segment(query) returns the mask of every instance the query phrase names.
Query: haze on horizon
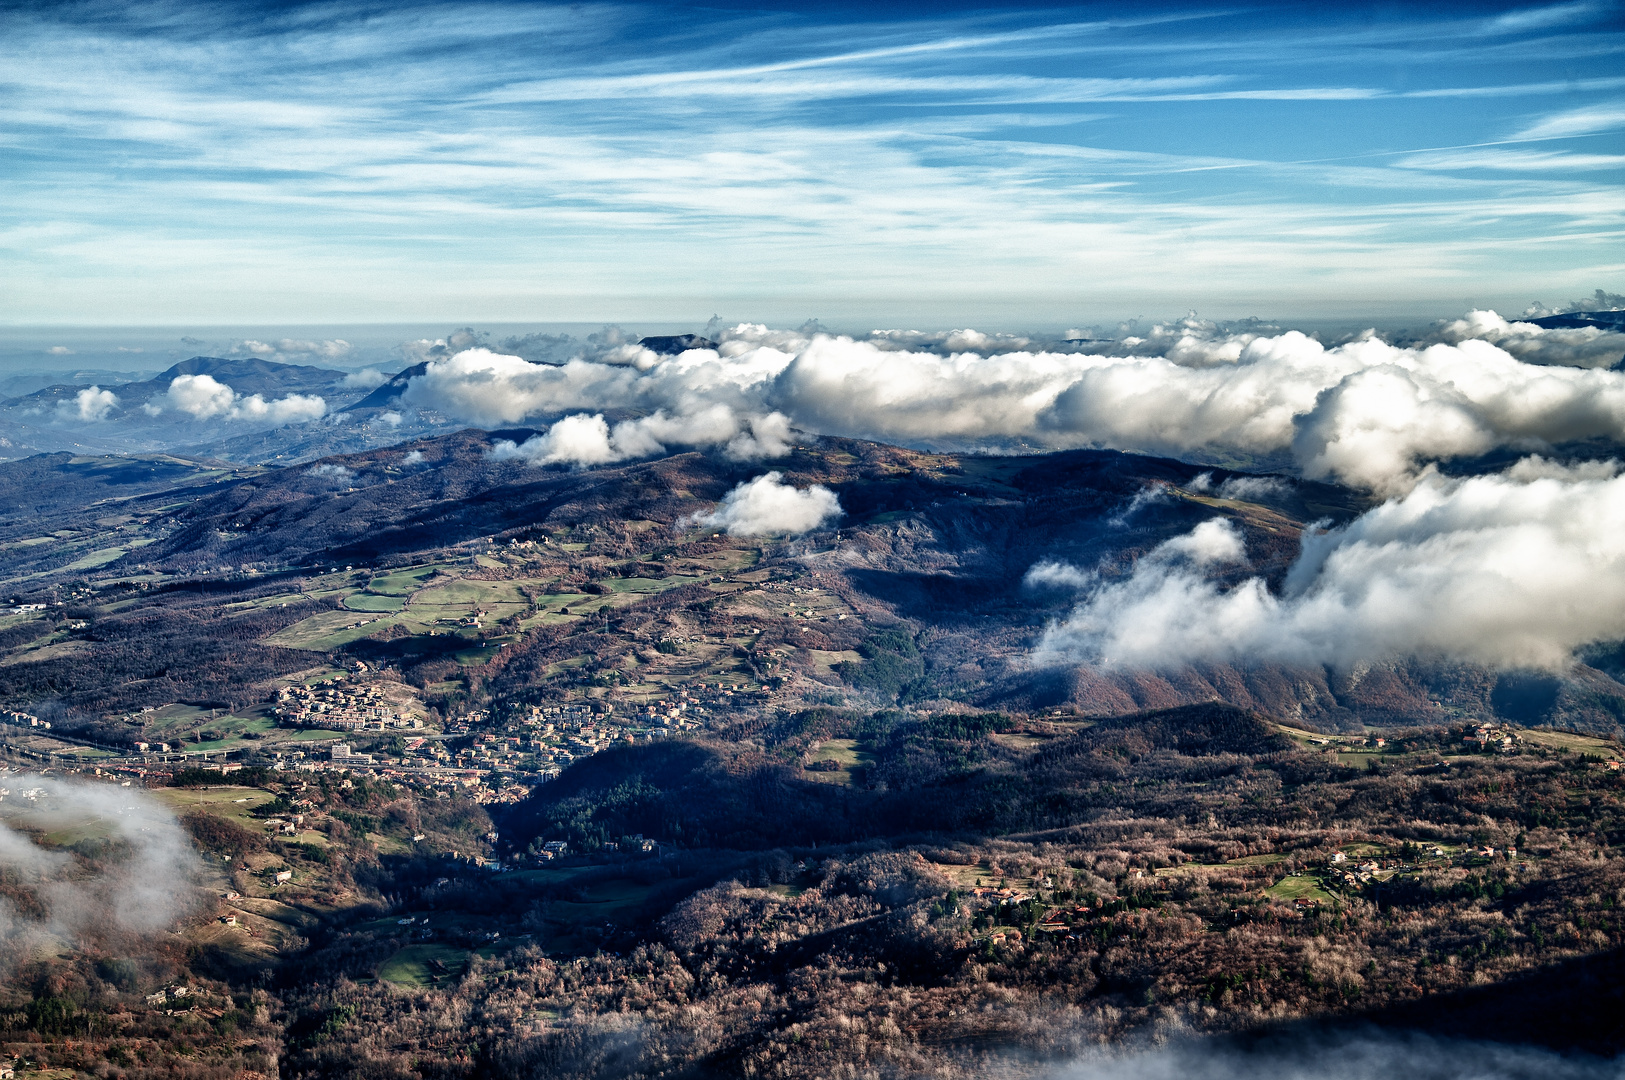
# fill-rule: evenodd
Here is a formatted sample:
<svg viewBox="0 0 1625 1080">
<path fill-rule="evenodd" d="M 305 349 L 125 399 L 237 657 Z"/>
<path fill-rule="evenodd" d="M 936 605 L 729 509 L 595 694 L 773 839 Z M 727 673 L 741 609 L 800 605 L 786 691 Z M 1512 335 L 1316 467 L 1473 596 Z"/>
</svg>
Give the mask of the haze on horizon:
<svg viewBox="0 0 1625 1080">
<path fill-rule="evenodd" d="M 14 326 L 690 320 L 723 310 L 731 318 L 882 326 L 1053 325 L 1195 309 L 1212 318 L 1448 317 L 1477 306 L 1515 314 L 1531 303 L 1618 287 L 1625 155 L 1625 25 L 1614 3 L 1225 8 L 1219 5 L 481 4 L 339 2 L 301 5 L 67 4 L 0 11 L 0 94 L 7 110 L 8 196 L 0 210 L 0 319 Z"/>
</svg>

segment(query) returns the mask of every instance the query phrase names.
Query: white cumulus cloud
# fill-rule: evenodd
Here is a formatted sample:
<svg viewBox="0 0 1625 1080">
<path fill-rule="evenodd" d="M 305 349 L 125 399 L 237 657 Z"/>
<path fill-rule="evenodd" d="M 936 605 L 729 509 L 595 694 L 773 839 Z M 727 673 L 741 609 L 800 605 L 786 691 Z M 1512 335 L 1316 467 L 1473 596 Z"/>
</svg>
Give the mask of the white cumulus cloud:
<svg viewBox="0 0 1625 1080">
<path fill-rule="evenodd" d="M 1494 311 L 1473 310 L 1461 319 L 1444 323 L 1435 333 L 1439 339 L 1452 344 L 1474 339 L 1490 342 L 1526 363 L 1588 367 L 1610 367 L 1625 360 L 1625 333 L 1596 326 L 1565 328 L 1546 328 L 1522 321 L 1510 322 Z"/>
<path fill-rule="evenodd" d="M 84 422 L 98 422 L 106 419 L 113 409 L 119 406 L 119 398 L 114 392 L 94 385 L 81 389 L 71 400 L 59 402 L 55 408 L 59 418 Z"/>
<path fill-rule="evenodd" d="M 686 446 L 731 445 L 737 457 L 772 457 L 787 443 L 790 429 L 945 449 L 1098 447 L 1232 461 L 1352 484 L 1385 495 L 1405 491 L 1429 464 L 1510 448 L 1533 451 L 1579 439 L 1625 440 L 1625 372 L 1609 370 L 1625 352 L 1625 335 L 1593 328 L 1551 330 L 1477 310 L 1408 344 L 1389 343 L 1372 332 L 1331 347 L 1300 332 L 1253 325 L 1233 331 L 1192 318 L 1110 340 L 1049 341 L 963 329 L 939 334 L 889 330 L 854 339 L 812 328 L 783 332 L 751 323 L 711 332 L 718 346 L 660 357 L 607 330 L 563 363 L 535 363 L 478 345 L 450 354 L 446 344 L 403 392 L 403 403 L 487 427 L 580 415 L 634 414 L 573 458 L 563 453 L 564 437 L 538 443 L 522 456 L 562 461 L 618 460 Z"/>
<path fill-rule="evenodd" d="M 842 515 L 837 494 L 820 484 L 802 490 L 783 482 L 783 473 L 773 471 L 736 486 L 710 514 L 694 516 L 688 523 L 721 529 L 735 536 L 778 535 L 796 535 L 815 530 Z"/>
<path fill-rule="evenodd" d="M 244 396 L 207 374 L 177 376 L 163 395 L 156 396 L 141 407 L 149 415 L 158 416 L 167 408 L 188 414 L 195 420 L 243 420 L 282 425 L 318 419 L 327 413 L 326 401 L 319 396 L 294 394 L 270 402 L 258 394 Z"/>
<path fill-rule="evenodd" d="M 1256 576 L 1229 588 L 1207 576 L 1206 565 L 1233 561 L 1240 548 L 1211 521 L 1157 549 L 1125 580 L 1096 582 L 1069 617 L 1049 627 L 1037 652 L 1039 660 L 1166 668 L 1193 662 L 1279 662 L 1343 668 L 1403 656 L 1450 659 L 1502 668 L 1564 668 L 1582 645 L 1625 637 L 1625 480 L 1614 465 L 1566 468 L 1533 458 L 1499 475 L 1450 480 L 1429 472 L 1410 490 L 1335 530 L 1305 535 L 1302 551 L 1277 593 Z"/>
<path fill-rule="evenodd" d="M 789 450 L 789 427 L 787 419 L 778 413 L 740 419 L 728 405 L 716 405 L 689 416 L 669 416 L 662 410 L 636 420 L 623 421 L 611 427 L 601 414 L 576 414 L 559 419 L 545 432 L 518 444 L 511 440 L 498 440 L 491 453 L 498 460 L 519 459 L 535 465 L 564 464 L 592 466 L 663 454 L 671 447 L 722 446 L 726 457 L 742 461 L 781 456 Z"/>
</svg>

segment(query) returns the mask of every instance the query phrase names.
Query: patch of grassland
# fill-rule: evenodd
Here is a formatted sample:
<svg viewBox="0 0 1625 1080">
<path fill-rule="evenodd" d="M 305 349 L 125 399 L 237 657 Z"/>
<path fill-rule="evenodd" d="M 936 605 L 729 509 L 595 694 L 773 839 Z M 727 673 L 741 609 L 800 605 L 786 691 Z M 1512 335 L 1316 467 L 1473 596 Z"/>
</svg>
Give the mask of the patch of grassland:
<svg viewBox="0 0 1625 1080">
<path fill-rule="evenodd" d="M 443 564 L 433 564 L 399 570 L 372 578 L 367 587 L 368 591 L 376 594 L 406 597 L 419 590 L 440 571 L 446 568 Z"/>
<path fill-rule="evenodd" d="M 460 975 L 469 956 L 468 951 L 440 944 L 426 943 L 406 947 L 393 954 L 380 965 L 377 974 L 379 980 L 397 985 L 415 988 L 429 987 Z M 448 970 L 443 976 L 432 969 L 431 962 L 437 960 Z"/>
<path fill-rule="evenodd" d="M 1282 900 L 1291 901 L 1301 898 L 1311 899 L 1324 903 L 1331 903 L 1335 898 L 1322 888 L 1318 879 L 1312 876 L 1305 874 L 1294 877 L 1289 875 L 1264 891 L 1264 895 Z"/>
<path fill-rule="evenodd" d="M 859 741 L 850 739 L 829 739 L 821 743 L 817 751 L 811 756 L 813 760 L 835 760 L 840 766 L 839 770 L 825 771 L 802 771 L 802 778 L 816 782 L 844 784 L 852 787 L 856 782 L 855 772 L 862 770 L 874 760 Z"/>
<path fill-rule="evenodd" d="M 364 592 L 350 595 L 344 599 L 344 605 L 348 610 L 364 612 L 397 612 L 403 609 L 406 602 L 404 598 L 396 596 L 378 595 Z"/>
<path fill-rule="evenodd" d="M 271 793 L 259 789 L 237 786 L 225 786 L 198 789 L 160 788 L 149 793 L 176 812 L 200 810 L 259 832 L 264 828 L 263 822 L 253 817 L 251 811 L 275 799 Z"/>
<path fill-rule="evenodd" d="M 1587 753 L 1613 755 L 1619 751 L 1618 744 L 1596 737 L 1549 729 L 1522 729 L 1520 733 L 1525 742 L 1566 750 L 1575 753 Z"/>
<path fill-rule="evenodd" d="M 266 644 L 306 650 L 327 651 L 381 630 L 380 621 L 365 614 L 346 611 L 324 611 L 283 629 L 263 640 Z"/>
<path fill-rule="evenodd" d="M 656 593 L 687 584 L 693 584 L 697 579 L 692 576 L 672 575 L 661 578 L 615 578 L 605 579 L 599 583 L 610 588 L 617 593 Z"/>
<path fill-rule="evenodd" d="M 113 547 L 90 552 L 64 568 L 65 571 L 82 570 L 102 566 L 123 556 L 128 550 L 123 547 Z"/>
</svg>

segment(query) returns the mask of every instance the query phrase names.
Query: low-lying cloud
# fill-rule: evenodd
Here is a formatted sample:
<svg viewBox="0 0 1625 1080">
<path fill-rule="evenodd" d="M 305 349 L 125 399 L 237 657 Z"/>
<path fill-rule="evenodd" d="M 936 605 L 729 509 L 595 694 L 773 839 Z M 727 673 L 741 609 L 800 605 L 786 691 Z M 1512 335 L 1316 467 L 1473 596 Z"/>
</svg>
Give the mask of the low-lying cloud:
<svg viewBox="0 0 1625 1080">
<path fill-rule="evenodd" d="M 29 907 L 0 902 L 0 940 L 25 947 L 50 936 L 68 940 L 116 932 L 148 934 L 168 927 L 188 912 L 195 901 L 199 861 L 185 832 L 166 808 L 139 790 L 24 773 L 0 772 L 0 866 L 17 887 L 30 891 L 39 903 Z M 29 835 L 64 832 L 82 837 L 68 850 L 41 846 Z"/>
<path fill-rule="evenodd" d="M 836 493 L 820 484 L 802 490 L 783 482 L 783 473 L 773 471 L 738 485 L 728 493 L 712 513 L 691 517 L 686 523 L 719 529 L 735 536 L 784 535 L 800 535 L 819 528 L 833 521 L 843 513 Z"/>
<path fill-rule="evenodd" d="M 704 429 L 749 431 L 757 445 L 740 456 L 772 457 L 791 429 L 941 449 L 1112 448 L 1289 469 L 1309 478 L 1337 480 L 1388 496 L 1414 485 L 1429 463 L 1475 457 L 1500 449 L 1536 450 L 1581 439 L 1625 440 L 1625 373 L 1611 369 L 1625 354 L 1625 334 L 1594 327 L 1554 330 L 1477 311 L 1434 327 L 1419 340 L 1397 345 L 1370 333 L 1330 346 L 1299 332 L 1258 325 L 1223 327 L 1193 319 L 1107 338 L 1043 339 L 960 330 L 938 333 L 886 330 L 858 338 L 831 335 L 814 326 L 791 331 L 750 324 L 708 330 L 718 344 L 672 356 L 655 354 L 613 327 L 581 344 L 554 337 L 505 342 L 542 361 L 497 351 L 471 330 L 425 346 L 427 369 L 405 387 L 401 403 L 485 427 L 575 418 L 515 456 L 540 462 L 599 463 L 658 453 L 673 446 L 729 446 L 734 441 Z M 763 438 L 755 424 L 776 414 L 784 419 L 777 439 Z"/>
<path fill-rule="evenodd" d="M 111 412 L 119 406 L 120 400 L 113 391 L 94 385 L 82 389 L 71 399 L 57 403 L 56 410 L 58 418 L 81 422 L 99 422 L 107 419 Z"/>
<path fill-rule="evenodd" d="M 789 450 L 789 423 L 781 413 L 742 418 L 726 405 L 718 405 L 689 416 L 669 416 L 662 410 L 636 420 L 623 421 L 611 427 L 602 415 L 573 414 L 556 422 L 547 431 L 518 444 L 511 440 L 499 440 L 492 449 L 492 456 L 500 460 L 522 460 L 534 465 L 566 464 L 586 467 L 663 454 L 673 447 L 722 447 L 724 455 L 733 460 L 748 461 L 781 456 Z"/>
<path fill-rule="evenodd" d="M 341 383 L 346 387 L 366 389 L 373 389 L 389 381 L 390 376 L 382 371 L 370 368 L 352 372 L 345 376 Z"/>
<path fill-rule="evenodd" d="M 176 377 L 165 392 L 150 399 L 142 408 L 148 415 L 156 417 L 167 410 L 182 412 L 197 420 L 204 421 L 217 419 L 233 421 L 241 420 L 276 425 L 283 425 L 319 419 L 327 413 L 326 401 L 319 396 L 295 394 L 267 402 L 261 394 L 242 395 L 207 374 L 195 375 L 189 374 Z"/>
<path fill-rule="evenodd" d="M 1430 1037 L 1426 1035 L 1369 1030 L 1357 1033 L 1322 1032 L 1271 1037 L 1249 1047 L 1221 1040 L 1179 1040 L 1151 1049 L 1127 1052 L 1100 1051 L 1047 1074 L 1051 1080 L 1250 1080 L 1265 1076 L 1288 1080 L 1389 1080 L 1394 1077 L 1452 1080 L 1615 1080 L 1621 1072 L 1618 1062 L 1583 1056 L 1565 1056 L 1540 1047 Z"/>
<path fill-rule="evenodd" d="M 1048 628 L 1035 654 L 1039 661 L 1167 669 L 1198 662 L 1277 662 L 1343 668 L 1406 656 L 1464 661 L 1499 668 L 1565 669 L 1578 647 L 1625 637 L 1625 478 L 1611 461 L 1571 468 L 1533 457 L 1500 474 L 1453 480 L 1427 472 L 1412 489 L 1334 530 L 1305 533 L 1300 554 L 1276 592 L 1259 576 L 1235 581 L 1235 568 L 1245 557 L 1240 535 L 1227 521 L 1213 519 L 1153 550 L 1126 579 L 1110 580 L 1048 565 L 1034 568 L 1032 582 L 1086 590 L 1072 614 Z"/>
</svg>

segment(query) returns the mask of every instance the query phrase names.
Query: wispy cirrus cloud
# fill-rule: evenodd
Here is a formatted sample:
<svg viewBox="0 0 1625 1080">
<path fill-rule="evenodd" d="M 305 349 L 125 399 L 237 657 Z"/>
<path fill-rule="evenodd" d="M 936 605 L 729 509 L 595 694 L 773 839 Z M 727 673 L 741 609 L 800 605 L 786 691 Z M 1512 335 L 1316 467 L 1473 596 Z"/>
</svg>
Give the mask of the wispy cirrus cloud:
<svg viewBox="0 0 1625 1080">
<path fill-rule="evenodd" d="M 1620 29 L 1577 5 L 1465 15 L 1391 12 L 1378 18 L 1120 8 L 1079 23 L 1038 8 L 924 16 L 672 11 L 635 5 L 427 5 L 388 11 L 337 2 L 317 9 L 92 5 L 0 15 L 7 129 L 0 136 L 15 171 L 0 218 L 1 279 L 17 307 L 41 320 L 68 314 L 52 281 L 71 278 L 134 313 L 278 319 L 419 317 L 426 301 L 471 317 L 591 317 L 632 304 L 786 304 L 855 311 L 886 303 L 901 317 L 970 300 L 1033 312 L 1070 298 L 1097 316 L 1177 292 L 1184 304 L 1367 305 L 1376 296 L 1498 295 L 1521 305 L 1537 292 L 1594 287 L 1622 205 L 1611 171 L 1621 79 L 1606 69 Z M 1395 150 L 1588 136 L 1570 159 L 1522 151 L 1455 160 Z M 1558 92 L 1579 98 L 1542 117 L 1542 103 Z"/>
</svg>

